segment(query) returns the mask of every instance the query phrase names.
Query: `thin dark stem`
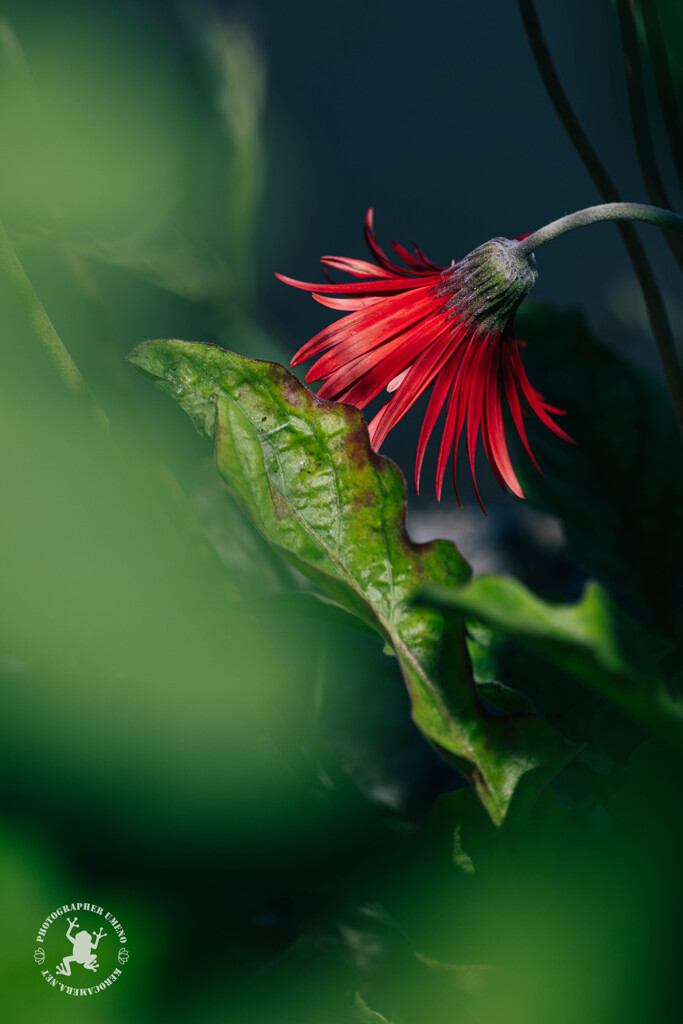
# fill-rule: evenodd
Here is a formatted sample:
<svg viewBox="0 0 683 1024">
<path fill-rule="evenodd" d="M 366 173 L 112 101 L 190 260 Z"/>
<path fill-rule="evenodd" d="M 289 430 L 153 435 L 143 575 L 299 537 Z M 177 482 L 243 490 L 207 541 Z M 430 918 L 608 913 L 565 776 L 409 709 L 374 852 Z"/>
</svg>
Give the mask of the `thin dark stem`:
<svg viewBox="0 0 683 1024">
<path fill-rule="evenodd" d="M 533 0 L 518 0 L 518 6 L 536 65 L 553 106 L 567 134 L 598 190 L 606 202 L 621 202 L 621 197 L 588 137 L 579 122 L 555 70 L 541 27 Z M 683 435 L 683 372 L 679 363 L 668 315 L 647 256 L 632 224 L 620 223 L 617 227 L 621 235 L 642 291 L 653 333 L 670 390 L 680 429 Z"/>
<path fill-rule="evenodd" d="M 665 41 L 655 0 L 641 0 L 643 19 L 656 87 L 662 111 L 664 123 L 680 186 L 683 191 L 683 122 L 678 104 L 671 74 Z"/>
<path fill-rule="evenodd" d="M 620 197 L 616 188 L 593 146 L 578 120 L 561 83 L 552 61 L 533 0 L 517 0 L 529 44 L 538 70 L 551 102 L 558 116 L 560 121 L 598 190 L 607 202 L 620 201 Z"/>
<path fill-rule="evenodd" d="M 642 175 L 651 202 L 658 207 L 670 209 L 672 205 L 668 197 L 664 183 L 660 173 L 655 154 L 647 106 L 640 56 L 634 5 L 634 0 L 617 0 L 617 6 L 622 42 L 627 90 L 633 133 Z M 683 271 L 683 243 L 675 235 L 667 235 L 666 239 L 671 251 L 679 266 Z"/>
</svg>

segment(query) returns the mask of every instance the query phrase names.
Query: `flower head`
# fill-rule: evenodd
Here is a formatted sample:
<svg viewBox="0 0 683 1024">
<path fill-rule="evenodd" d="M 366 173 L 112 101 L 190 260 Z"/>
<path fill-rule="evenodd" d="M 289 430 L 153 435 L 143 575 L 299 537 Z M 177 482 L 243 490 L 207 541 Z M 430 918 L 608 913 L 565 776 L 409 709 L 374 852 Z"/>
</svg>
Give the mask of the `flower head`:
<svg viewBox="0 0 683 1024">
<path fill-rule="evenodd" d="M 373 210 L 367 211 L 364 236 L 375 262 L 327 256 L 320 262 L 360 280 L 343 283 L 329 283 L 318 285 L 276 275 L 283 282 L 311 292 L 319 303 L 348 314 L 314 336 L 292 357 L 291 366 L 318 357 L 306 375 L 306 382 L 324 381 L 317 394 L 322 398 L 346 402 L 362 410 L 385 389 L 391 396 L 368 425 L 371 443 L 377 451 L 388 434 L 428 387 L 433 386 L 418 441 L 415 474 L 417 490 L 427 444 L 445 405 L 445 416 L 437 462 L 436 491 L 440 500 L 445 470 L 452 451 L 454 489 L 459 502 L 455 472 L 457 453 L 463 429 L 476 493 L 481 504 L 475 473 L 475 453 L 479 434 L 496 479 L 519 497 L 524 497 L 511 463 L 504 432 L 502 406 L 504 395 L 519 436 L 538 469 L 525 432 L 523 402 L 554 432 L 568 441 L 570 437 L 550 418 L 563 412 L 547 404 L 528 380 L 521 361 L 519 341 L 512 335 L 515 311 L 536 280 L 533 254 L 522 252 L 521 239 L 494 238 L 447 268 L 433 263 L 414 245 L 414 255 L 396 242 L 391 244 L 405 266 L 394 264 L 378 244 L 373 228 Z"/>
</svg>

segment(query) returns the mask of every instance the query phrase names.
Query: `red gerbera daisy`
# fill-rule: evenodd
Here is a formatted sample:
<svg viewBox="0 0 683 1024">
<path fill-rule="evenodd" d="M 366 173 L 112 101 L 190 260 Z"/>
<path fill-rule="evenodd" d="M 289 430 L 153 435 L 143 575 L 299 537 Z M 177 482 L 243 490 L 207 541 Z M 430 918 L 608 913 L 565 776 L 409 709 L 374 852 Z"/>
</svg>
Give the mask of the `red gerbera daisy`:
<svg viewBox="0 0 683 1024">
<path fill-rule="evenodd" d="M 394 264 L 378 244 L 373 228 L 373 210 L 366 214 L 365 238 L 375 262 L 327 256 L 321 259 L 322 264 L 362 280 L 353 282 L 318 284 L 302 282 L 277 274 L 282 282 L 312 292 L 314 300 L 333 309 L 350 312 L 312 338 L 292 357 L 291 366 L 319 356 L 304 378 L 307 382 L 324 381 L 317 394 L 322 398 L 347 402 L 362 410 L 385 389 L 392 395 L 369 425 L 370 442 L 377 451 L 388 434 L 430 385 L 434 385 L 418 441 L 415 476 L 417 490 L 426 447 L 444 405 L 446 409 L 437 465 L 436 492 L 440 500 L 446 466 L 452 449 L 455 493 L 459 501 L 455 471 L 458 448 L 465 422 L 467 450 L 477 497 L 481 505 L 475 474 L 475 450 L 480 432 L 488 460 L 499 483 L 524 498 L 510 460 L 503 427 L 502 398 L 504 394 L 521 441 L 538 469 L 524 429 L 522 401 L 554 432 L 568 441 L 572 439 L 550 418 L 563 412 L 547 404 L 527 379 L 520 357 L 520 342 L 512 335 L 515 311 L 536 280 L 534 256 L 519 252 L 521 239 L 494 238 L 448 268 L 434 264 L 414 245 L 414 256 L 395 241 L 391 244 L 406 267 Z"/>
</svg>

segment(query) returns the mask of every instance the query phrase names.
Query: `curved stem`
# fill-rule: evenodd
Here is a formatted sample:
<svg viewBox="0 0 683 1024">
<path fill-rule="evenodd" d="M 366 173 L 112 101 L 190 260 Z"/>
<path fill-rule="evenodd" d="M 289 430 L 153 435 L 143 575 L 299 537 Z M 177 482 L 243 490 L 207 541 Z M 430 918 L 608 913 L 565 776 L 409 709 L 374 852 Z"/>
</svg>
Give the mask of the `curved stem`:
<svg viewBox="0 0 683 1024">
<path fill-rule="evenodd" d="M 571 142 L 602 197 L 608 203 L 618 203 L 621 198 L 615 185 L 575 114 L 552 61 L 533 0 L 518 0 L 521 17 L 536 65 L 552 104 Z M 680 430 L 683 436 L 683 376 L 677 354 L 669 317 L 653 271 L 633 224 L 624 221 L 617 225 L 641 289 L 654 337 L 670 390 Z"/>
<path fill-rule="evenodd" d="M 522 257 L 528 257 L 541 245 L 576 229 L 604 221 L 639 221 L 651 224 L 683 235 L 683 217 L 669 211 L 643 204 L 623 203 L 619 202 L 592 206 L 557 219 L 519 241 L 517 252 Z M 677 354 L 671 329 L 663 305 L 660 310 L 656 305 L 648 307 L 663 369 L 680 429 L 683 435 L 683 368 Z M 656 290 L 656 283 L 652 277 L 652 285 Z M 647 271 L 651 274 L 650 266 L 646 263 Z"/>
<path fill-rule="evenodd" d="M 571 231 L 596 223 L 610 221 L 638 221 L 652 224 L 661 228 L 683 235 L 683 217 L 670 211 L 644 204 L 617 202 L 592 206 L 561 217 L 529 235 L 520 242 L 518 252 L 525 257 L 545 243 Z"/>
<path fill-rule="evenodd" d="M 617 189 L 591 141 L 581 125 L 562 84 L 552 59 L 533 0 L 518 0 L 518 6 L 529 45 L 538 71 L 551 103 L 566 133 L 599 192 L 606 201 L 618 201 L 620 197 Z"/>
</svg>

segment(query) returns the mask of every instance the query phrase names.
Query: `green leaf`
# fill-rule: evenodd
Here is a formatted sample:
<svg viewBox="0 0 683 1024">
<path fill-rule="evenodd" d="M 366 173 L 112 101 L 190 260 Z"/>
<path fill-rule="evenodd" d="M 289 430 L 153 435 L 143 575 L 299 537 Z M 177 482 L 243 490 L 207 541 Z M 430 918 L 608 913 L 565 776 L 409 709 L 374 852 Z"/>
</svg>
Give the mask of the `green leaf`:
<svg viewBox="0 0 683 1024">
<path fill-rule="evenodd" d="M 447 588 L 463 584 L 471 572 L 453 544 L 444 540 L 416 546 L 405 532 L 405 482 L 396 465 L 373 452 L 360 412 L 351 406 L 321 401 L 279 364 L 248 359 L 213 346 L 169 339 L 142 343 L 129 356 L 131 362 L 171 395 L 188 414 L 201 434 L 214 443 L 217 468 L 240 505 L 260 531 L 288 561 L 317 584 L 335 602 L 373 628 L 397 656 L 411 699 L 413 718 L 428 740 L 469 778 L 494 822 L 501 823 L 520 778 L 532 769 L 557 763 L 565 756 L 556 737 L 541 721 L 528 715 L 493 716 L 484 708 L 474 690 L 461 615 L 413 601 L 418 592 L 429 586 Z"/>
<path fill-rule="evenodd" d="M 470 620 L 468 624 L 468 648 L 479 695 L 502 711 L 528 710 L 540 716 L 570 743 L 582 746 L 595 743 L 594 720 L 605 701 L 601 697 L 583 686 L 567 673 L 555 666 L 549 679 L 548 662 L 527 647 L 520 646 L 509 636 L 487 625 L 477 624 Z"/>
<path fill-rule="evenodd" d="M 544 478 L 531 467 L 523 473 L 525 493 L 531 501 L 562 519 L 570 555 L 589 574 L 638 604 L 653 631 L 676 635 L 676 597 L 683 579 L 683 532 L 680 521 L 683 504 L 683 450 L 669 396 L 663 386 L 644 370 L 631 365 L 594 339 L 579 313 L 556 313 L 546 308 L 526 306 L 518 319 L 518 334 L 529 342 L 524 358 L 531 380 L 551 404 L 567 411 L 561 423 L 577 442 L 577 447 L 563 442 L 532 417 L 528 425 L 529 440 L 544 473 Z"/>
<path fill-rule="evenodd" d="M 581 601 L 576 604 L 552 604 L 542 600 L 512 578 L 500 576 L 478 577 L 460 589 L 429 593 L 432 601 L 452 607 L 510 637 L 542 656 L 545 661 L 607 698 L 622 711 L 679 745 L 683 744 L 683 704 L 672 696 L 658 666 L 670 650 L 670 644 L 652 637 L 617 606 L 603 589 L 594 583 L 587 586 Z"/>
</svg>

